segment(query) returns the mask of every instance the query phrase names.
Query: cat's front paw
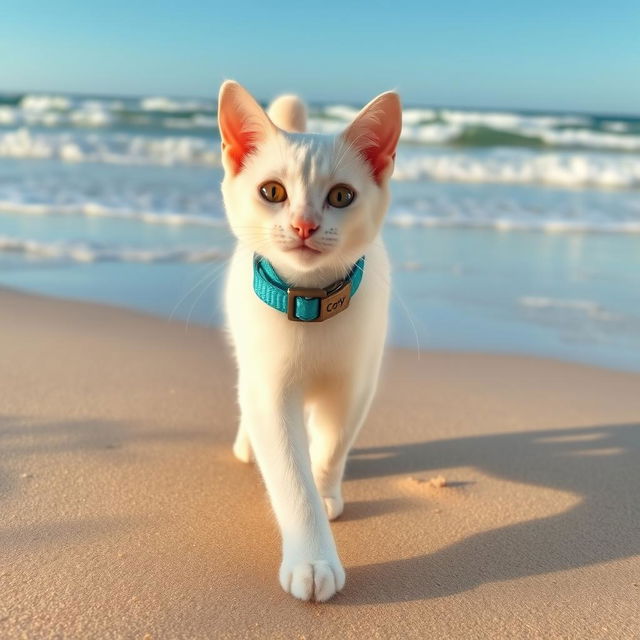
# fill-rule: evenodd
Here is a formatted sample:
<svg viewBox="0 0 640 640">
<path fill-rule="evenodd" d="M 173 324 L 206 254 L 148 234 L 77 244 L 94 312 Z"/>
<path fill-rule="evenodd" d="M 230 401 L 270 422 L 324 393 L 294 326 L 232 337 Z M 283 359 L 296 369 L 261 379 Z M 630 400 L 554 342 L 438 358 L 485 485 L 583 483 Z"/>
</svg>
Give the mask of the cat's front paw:
<svg viewBox="0 0 640 640">
<path fill-rule="evenodd" d="M 345 572 L 338 560 L 332 562 L 321 560 L 307 563 L 291 564 L 284 561 L 280 569 L 280 582 L 283 589 L 295 597 L 305 601 L 314 600 L 318 602 L 323 602 L 331 598 L 345 586 Z"/>
</svg>

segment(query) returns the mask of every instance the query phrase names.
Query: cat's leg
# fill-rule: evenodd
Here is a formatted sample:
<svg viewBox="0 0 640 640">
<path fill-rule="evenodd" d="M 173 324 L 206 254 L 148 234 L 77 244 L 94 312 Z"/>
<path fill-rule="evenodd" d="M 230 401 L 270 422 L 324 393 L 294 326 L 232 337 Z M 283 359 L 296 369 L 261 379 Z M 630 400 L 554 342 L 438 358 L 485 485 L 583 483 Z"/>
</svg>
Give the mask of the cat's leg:
<svg viewBox="0 0 640 640">
<path fill-rule="evenodd" d="M 252 375 L 244 377 L 240 375 L 240 398 L 243 421 L 250 437 L 255 457 L 264 479 L 282 536 L 283 557 L 279 575 L 282 589 L 303 600 L 326 601 L 344 586 L 345 574 L 339 559 L 324 507 L 313 480 L 303 416 L 302 395 L 298 390 L 280 388 L 271 381 L 265 384 L 266 377 L 259 378 Z"/>
<path fill-rule="evenodd" d="M 340 516 L 343 511 L 344 505 L 341 486 L 348 453 L 367 415 L 374 394 L 377 375 L 377 369 L 373 379 L 360 380 L 354 383 L 338 378 L 314 391 L 311 404 L 308 422 L 308 429 L 311 440 L 310 451 L 314 480 L 324 503 L 328 518 L 332 520 Z"/>
<path fill-rule="evenodd" d="M 253 461 L 253 457 L 251 445 L 247 431 L 241 422 L 238 429 L 233 447 L 233 453 L 237 459 L 245 463 L 249 463 Z"/>
</svg>

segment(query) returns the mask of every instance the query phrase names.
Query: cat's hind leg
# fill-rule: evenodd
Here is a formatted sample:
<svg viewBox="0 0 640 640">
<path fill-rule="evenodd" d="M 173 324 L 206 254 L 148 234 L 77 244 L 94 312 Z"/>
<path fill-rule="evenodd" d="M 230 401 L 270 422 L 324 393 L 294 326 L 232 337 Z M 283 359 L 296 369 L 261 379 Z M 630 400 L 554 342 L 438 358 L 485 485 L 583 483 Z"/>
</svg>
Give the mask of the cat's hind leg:
<svg viewBox="0 0 640 640">
<path fill-rule="evenodd" d="M 348 453 L 368 412 L 375 388 L 375 379 L 362 381 L 358 384 L 352 384 L 340 378 L 315 389 L 311 397 L 307 426 L 311 441 L 310 452 L 314 479 L 330 520 L 336 519 L 343 512 L 344 504 L 341 485 Z"/>
<path fill-rule="evenodd" d="M 233 446 L 233 452 L 236 458 L 242 462 L 247 463 L 253 462 L 253 453 L 250 440 L 246 430 L 240 422 Z"/>
</svg>

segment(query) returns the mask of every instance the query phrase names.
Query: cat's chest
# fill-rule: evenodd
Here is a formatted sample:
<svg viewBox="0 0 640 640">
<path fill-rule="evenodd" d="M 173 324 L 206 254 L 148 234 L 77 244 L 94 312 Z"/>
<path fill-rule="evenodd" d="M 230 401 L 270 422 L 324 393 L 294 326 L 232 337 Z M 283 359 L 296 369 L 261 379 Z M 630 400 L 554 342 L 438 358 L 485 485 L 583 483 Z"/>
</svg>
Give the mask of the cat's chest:
<svg viewBox="0 0 640 640">
<path fill-rule="evenodd" d="M 284 315 L 265 323 L 258 331 L 257 340 L 272 342 L 281 350 L 283 359 L 299 368 L 313 368 L 323 363 L 334 363 L 339 361 L 349 354 L 352 345 L 358 342 L 358 327 L 354 323 L 350 313 L 346 312 L 321 323 L 302 323 L 289 321 Z"/>
<path fill-rule="evenodd" d="M 356 309 L 349 309 L 335 317 L 320 323 L 302 323 L 289 321 L 285 314 L 280 315 L 263 304 L 254 306 L 253 323 L 237 336 L 237 341 L 244 344 L 248 352 L 253 354 L 252 360 L 254 364 L 277 369 L 286 373 L 289 378 L 306 378 L 321 374 L 335 373 L 349 368 L 353 362 L 361 345 L 362 336 L 354 317 Z"/>
</svg>

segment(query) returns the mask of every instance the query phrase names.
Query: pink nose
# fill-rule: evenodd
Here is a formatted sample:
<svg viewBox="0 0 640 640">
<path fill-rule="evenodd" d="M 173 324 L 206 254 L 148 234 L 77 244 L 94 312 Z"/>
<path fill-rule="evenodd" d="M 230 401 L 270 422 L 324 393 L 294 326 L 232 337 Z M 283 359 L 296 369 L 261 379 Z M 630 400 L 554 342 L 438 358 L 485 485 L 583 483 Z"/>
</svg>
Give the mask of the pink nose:
<svg viewBox="0 0 640 640">
<path fill-rule="evenodd" d="M 299 237 L 304 240 L 308 239 L 318 228 L 318 225 L 310 220 L 301 218 L 301 219 L 294 220 L 291 224 L 292 229 L 296 232 Z"/>
</svg>

